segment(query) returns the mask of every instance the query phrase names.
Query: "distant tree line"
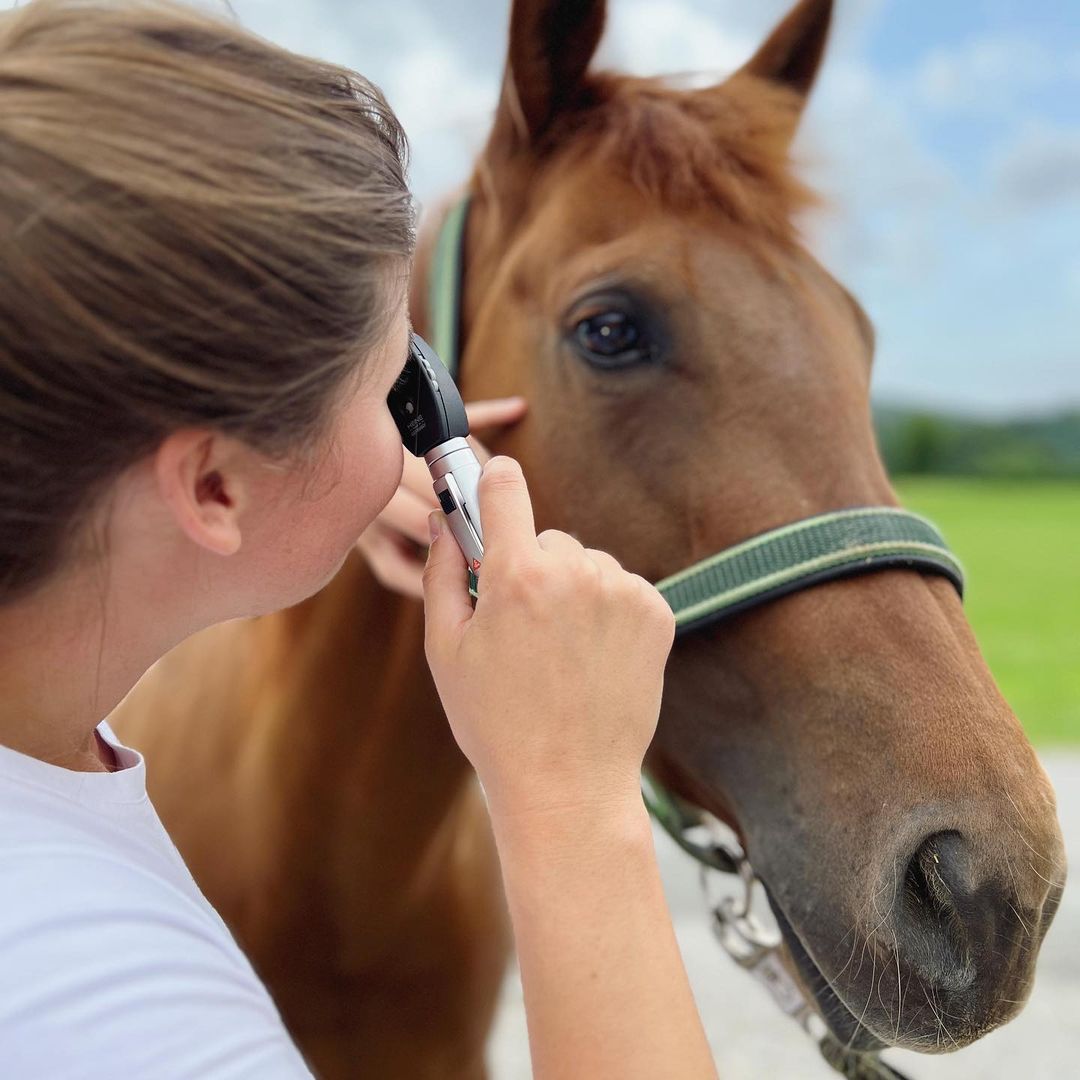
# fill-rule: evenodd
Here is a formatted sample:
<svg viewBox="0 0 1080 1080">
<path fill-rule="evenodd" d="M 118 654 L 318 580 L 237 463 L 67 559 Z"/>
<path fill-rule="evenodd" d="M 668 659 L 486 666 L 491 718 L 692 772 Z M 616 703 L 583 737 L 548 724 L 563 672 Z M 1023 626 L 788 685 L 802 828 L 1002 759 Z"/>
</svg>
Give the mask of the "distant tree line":
<svg viewBox="0 0 1080 1080">
<path fill-rule="evenodd" d="M 886 405 L 875 405 L 873 411 L 879 446 L 890 474 L 942 474 L 1009 478 L 1068 477 L 1080 478 L 1080 408 L 1051 416 L 1006 420 L 984 420 Z"/>
</svg>

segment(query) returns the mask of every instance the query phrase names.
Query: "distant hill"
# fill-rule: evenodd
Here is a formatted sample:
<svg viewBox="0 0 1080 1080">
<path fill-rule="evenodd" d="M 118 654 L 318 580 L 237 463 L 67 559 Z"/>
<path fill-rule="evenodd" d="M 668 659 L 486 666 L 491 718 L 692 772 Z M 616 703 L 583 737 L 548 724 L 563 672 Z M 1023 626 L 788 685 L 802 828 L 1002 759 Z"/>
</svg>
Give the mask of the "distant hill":
<svg viewBox="0 0 1080 1080">
<path fill-rule="evenodd" d="M 872 409 L 880 448 L 890 474 L 933 474 L 1004 477 L 1080 477 L 1080 407 L 1043 417 L 1006 420 L 986 420 L 876 403 Z"/>
</svg>

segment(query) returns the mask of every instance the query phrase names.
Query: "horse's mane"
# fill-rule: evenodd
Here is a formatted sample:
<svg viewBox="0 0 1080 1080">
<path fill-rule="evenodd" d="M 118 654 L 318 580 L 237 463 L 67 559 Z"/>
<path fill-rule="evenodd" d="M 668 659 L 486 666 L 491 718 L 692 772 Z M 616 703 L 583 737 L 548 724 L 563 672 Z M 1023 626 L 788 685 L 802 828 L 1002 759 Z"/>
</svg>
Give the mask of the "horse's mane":
<svg viewBox="0 0 1080 1080">
<path fill-rule="evenodd" d="M 651 199 L 676 211 L 720 209 L 735 223 L 758 235 L 790 243 L 798 237 L 793 220 L 797 212 L 822 200 L 795 177 L 788 148 L 804 100 L 793 91 L 747 74 L 740 74 L 709 90 L 679 90 L 665 84 L 663 78 L 641 78 L 606 72 L 592 72 L 574 108 L 562 113 L 559 130 L 550 133 L 560 155 L 585 156 L 607 162 Z"/>
</svg>

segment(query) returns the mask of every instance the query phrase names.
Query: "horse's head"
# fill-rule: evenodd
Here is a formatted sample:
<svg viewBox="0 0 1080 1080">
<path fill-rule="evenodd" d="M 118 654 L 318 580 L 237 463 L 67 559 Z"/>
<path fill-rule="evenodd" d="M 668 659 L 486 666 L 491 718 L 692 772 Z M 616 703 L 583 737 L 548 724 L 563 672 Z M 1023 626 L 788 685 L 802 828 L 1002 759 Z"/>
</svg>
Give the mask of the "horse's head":
<svg viewBox="0 0 1080 1080">
<path fill-rule="evenodd" d="M 587 69 L 605 20 L 602 0 L 515 0 L 505 78 L 493 130 L 469 186 L 473 194 L 466 238 L 462 381 L 468 397 L 523 392 L 531 402 L 527 419 L 492 445 L 524 462 L 540 528 L 561 527 L 654 581 L 756 533 L 830 509 L 898 504 L 877 452 L 867 400 L 874 334 L 857 301 L 802 247 L 792 220 L 810 196 L 789 173 L 788 150 L 822 53 L 832 5 L 826 0 L 802 0 L 742 69 L 718 85 L 693 89 Z M 661 720 L 648 764 L 673 790 L 735 825 L 771 894 L 794 965 L 838 1034 L 860 1048 L 892 1043 L 930 1051 L 963 1045 L 1014 1015 L 1029 991 L 1036 954 L 1060 895 L 1065 867 L 1053 793 L 1015 717 L 993 683 L 951 584 L 911 570 L 889 569 L 808 588 L 677 640 L 670 659 Z"/>
</svg>

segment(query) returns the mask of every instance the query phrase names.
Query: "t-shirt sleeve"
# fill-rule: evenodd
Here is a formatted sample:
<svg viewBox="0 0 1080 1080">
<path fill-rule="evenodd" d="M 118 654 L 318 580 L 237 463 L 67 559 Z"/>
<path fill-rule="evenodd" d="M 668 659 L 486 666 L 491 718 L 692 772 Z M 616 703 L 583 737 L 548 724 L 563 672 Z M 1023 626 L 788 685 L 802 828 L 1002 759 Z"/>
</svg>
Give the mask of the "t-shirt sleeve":
<svg viewBox="0 0 1080 1080">
<path fill-rule="evenodd" d="M 105 853 L 55 845 L 26 851 L 0 851 L 0 1076 L 31 1080 L 277 1080 L 311 1080 L 312 1075 L 288 1033 L 265 986 L 240 954 L 224 946 L 221 931 L 189 898 L 165 880 Z"/>
</svg>

